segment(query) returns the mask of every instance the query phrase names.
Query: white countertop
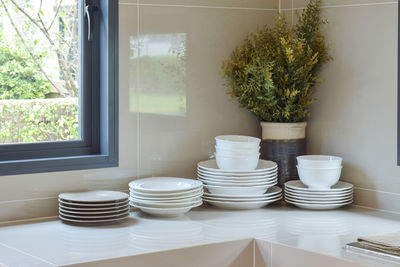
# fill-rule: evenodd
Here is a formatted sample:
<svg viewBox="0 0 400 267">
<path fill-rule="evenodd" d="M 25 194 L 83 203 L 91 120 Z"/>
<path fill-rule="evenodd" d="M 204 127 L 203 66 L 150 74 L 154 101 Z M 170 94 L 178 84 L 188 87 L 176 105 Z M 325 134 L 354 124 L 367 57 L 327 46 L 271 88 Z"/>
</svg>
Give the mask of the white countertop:
<svg viewBox="0 0 400 267">
<path fill-rule="evenodd" d="M 400 215 L 354 207 L 328 211 L 316 211 L 304 210 L 280 204 L 276 204 L 262 209 L 245 211 L 229 211 L 206 207 L 194 209 L 183 217 L 166 219 L 148 216 L 138 211 L 132 211 L 129 220 L 121 224 L 105 226 L 87 227 L 69 225 L 55 219 L 14 225 L 0 226 L 0 266 L 52 266 L 67 265 L 148 253 L 228 241 L 252 238 L 327 255 L 373 266 L 400 266 L 395 263 L 347 252 L 344 248 L 345 244 L 356 240 L 357 236 L 366 236 L 400 231 Z"/>
</svg>

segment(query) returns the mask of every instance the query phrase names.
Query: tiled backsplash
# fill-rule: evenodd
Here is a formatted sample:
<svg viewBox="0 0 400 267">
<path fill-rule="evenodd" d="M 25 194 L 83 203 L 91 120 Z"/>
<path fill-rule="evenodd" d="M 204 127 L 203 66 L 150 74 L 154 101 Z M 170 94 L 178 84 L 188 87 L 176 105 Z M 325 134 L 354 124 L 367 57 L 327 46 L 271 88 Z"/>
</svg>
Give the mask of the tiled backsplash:
<svg viewBox="0 0 400 267">
<path fill-rule="evenodd" d="M 241 107 L 227 95 L 220 72 L 221 63 L 249 32 L 267 23 L 272 23 L 278 7 L 290 18 L 295 10 L 304 6 L 304 0 L 235 0 L 231 1 L 191 0 L 144 0 L 140 1 L 120 0 L 120 167 L 116 168 L 0 177 L 0 221 L 56 215 L 56 195 L 61 192 L 101 188 L 126 190 L 128 181 L 138 177 L 156 175 L 194 177 L 196 163 L 209 157 L 213 151 L 213 136 L 221 134 L 232 133 L 258 136 L 260 132 L 258 121 L 246 110 Z M 366 0 L 362 1 L 324 0 L 324 13 L 330 22 L 326 27 L 327 36 L 332 45 L 333 61 L 327 66 L 323 74 L 325 80 L 319 89 L 318 102 L 312 106 L 312 117 L 309 124 L 309 152 L 334 154 L 345 157 L 344 178 L 355 183 L 361 193 L 356 195 L 357 204 L 400 212 L 400 207 L 390 204 L 395 199 L 400 199 L 400 168 L 396 166 L 396 118 L 397 2 Z"/>
</svg>

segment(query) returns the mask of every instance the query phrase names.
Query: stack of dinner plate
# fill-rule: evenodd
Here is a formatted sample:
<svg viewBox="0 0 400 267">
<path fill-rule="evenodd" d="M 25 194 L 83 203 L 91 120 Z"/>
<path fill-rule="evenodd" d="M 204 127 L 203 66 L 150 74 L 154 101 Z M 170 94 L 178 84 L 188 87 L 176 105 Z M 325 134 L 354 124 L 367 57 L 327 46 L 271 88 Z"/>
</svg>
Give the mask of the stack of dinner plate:
<svg viewBox="0 0 400 267">
<path fill-rule="evenodd" d="M 281 199 L 281 191 L 278 187 L 274 187 L 277 183 L 277 175 L 278 167 L 275 162 L 263 160 L 259 160 L 257 167 L 253 170 L 239 170 L 219 169 L 215 159 L 205 161 L 198 163 L 198 179 L 204 183 L 204 187 L 209 191 L 202 196 L 204 201 L 218 207 L 232 209 L 250 209 L 259 208 L 277 200 Z"/>
<path fill-rule="evenodd" d="M 128 194 L 117 191 L 91 191 L 89 192 L 65 193 L 60 194 L 58 198 L 59 202 L 59 218 L 63 221 L 71 223 L 90 224 L 117 223 L 124 220 L 129 217 L 129 209 L 130 211 Z"/>
<path fill-rule="evenodd" d="M 199 181 L 191 179 L 168 177 L 154 177 L 152 178 L 139 179 L 129 183 L 130 191 L 130 204 L 144 212 L 152 215 L 168 217 L 181 215 L 193 208 L 202 205 L 203 184 Z"/>
<path fill-rule="evenodd" d="M 351 204 L 353 201 L 353 186 L 352 184 L 340 181 L 328 189 L 322 189 L 310 188 L 305 185 L 299 180 L 293 180 L 285 183 L 285 201 L 289 203 L 305 209 L 310 209 L 325 210 L 338 208 L 345 205 Z"/>
</svg>

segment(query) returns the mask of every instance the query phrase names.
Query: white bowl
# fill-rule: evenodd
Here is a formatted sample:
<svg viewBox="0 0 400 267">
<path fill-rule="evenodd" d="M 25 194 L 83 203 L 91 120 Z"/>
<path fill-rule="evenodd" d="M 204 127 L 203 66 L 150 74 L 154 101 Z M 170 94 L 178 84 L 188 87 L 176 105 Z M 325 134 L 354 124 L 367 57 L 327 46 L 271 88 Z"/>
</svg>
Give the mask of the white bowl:
<svg viewBox="0 0 400 267">
<path fill-rule="evenodd" d="M 216 145 L 215 148 L 217 153 L 224 156 L 249 156 L 259 154 L 260 147 L 248 149 L 242 149 L 226 148 Z"/>
<path fill-rule="evenodd" d="M 233 135 L 223 135 L 215 137 L 216 143 L 216 145 L 222 148 L 227 149 L 227 148 L 232 149 L 255 149 L 259 147 L 261 140 L 261 139 L 254 137 L 249 136 Z"/>
<path fill-rule="evenodd" d="M 306 168 L 297 166 L 299 177 L 302 182 L 310 188 L 315 189 L 328 189 L 332 186 L 336 184 L 339 180 L 342 168 L 343 167 L 335 168 L 324 168 L 326 169 Z"/>
<path fill-rule="evenodd" d="M 216 162 L 219 169 L 226 170 L 253 170 L 257 167 L 259 159 L 259 153 L 253 156 L 236 157 L 232 157 L 222 156 L 217 153 L 215 154 L 216 158 Z"/>
<path fill-rule="evenodd" d="M 342 164 L 342 158 L 334 156 L 326 155 L 305 155 L 301 156 L 297 157 L 298 166 L 308 168 L 339 168 Z"/>
</svg>

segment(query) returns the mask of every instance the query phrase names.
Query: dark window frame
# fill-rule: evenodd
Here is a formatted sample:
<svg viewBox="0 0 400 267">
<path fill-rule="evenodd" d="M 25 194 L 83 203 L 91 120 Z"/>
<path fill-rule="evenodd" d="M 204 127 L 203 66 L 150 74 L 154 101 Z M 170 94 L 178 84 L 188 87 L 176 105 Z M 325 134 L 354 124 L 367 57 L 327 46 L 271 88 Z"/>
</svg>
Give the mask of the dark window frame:
<svg viewBox="0 0 400 267">
<path fill-rule="evenodd" d="M 93 14 L 95 23 L 92 41 L 87 41 L 87 22 L 84 16 L 84 0 L 79 0 L 79 14 L 82 25 L 79 30 L 79 37 L 82 38 L 80 55 L 81 59 L 80 85 L 79 108 L 81 135 L 81 140 L 73 141 L 43 142 L 24 144 L 8 144 L 0 145 L 0 175 L 7 175 L 46 172 L 111 167 L 118 166 L 118 1 L 112 0 L 92 0 L 97 9 Z"/>
</svg>

